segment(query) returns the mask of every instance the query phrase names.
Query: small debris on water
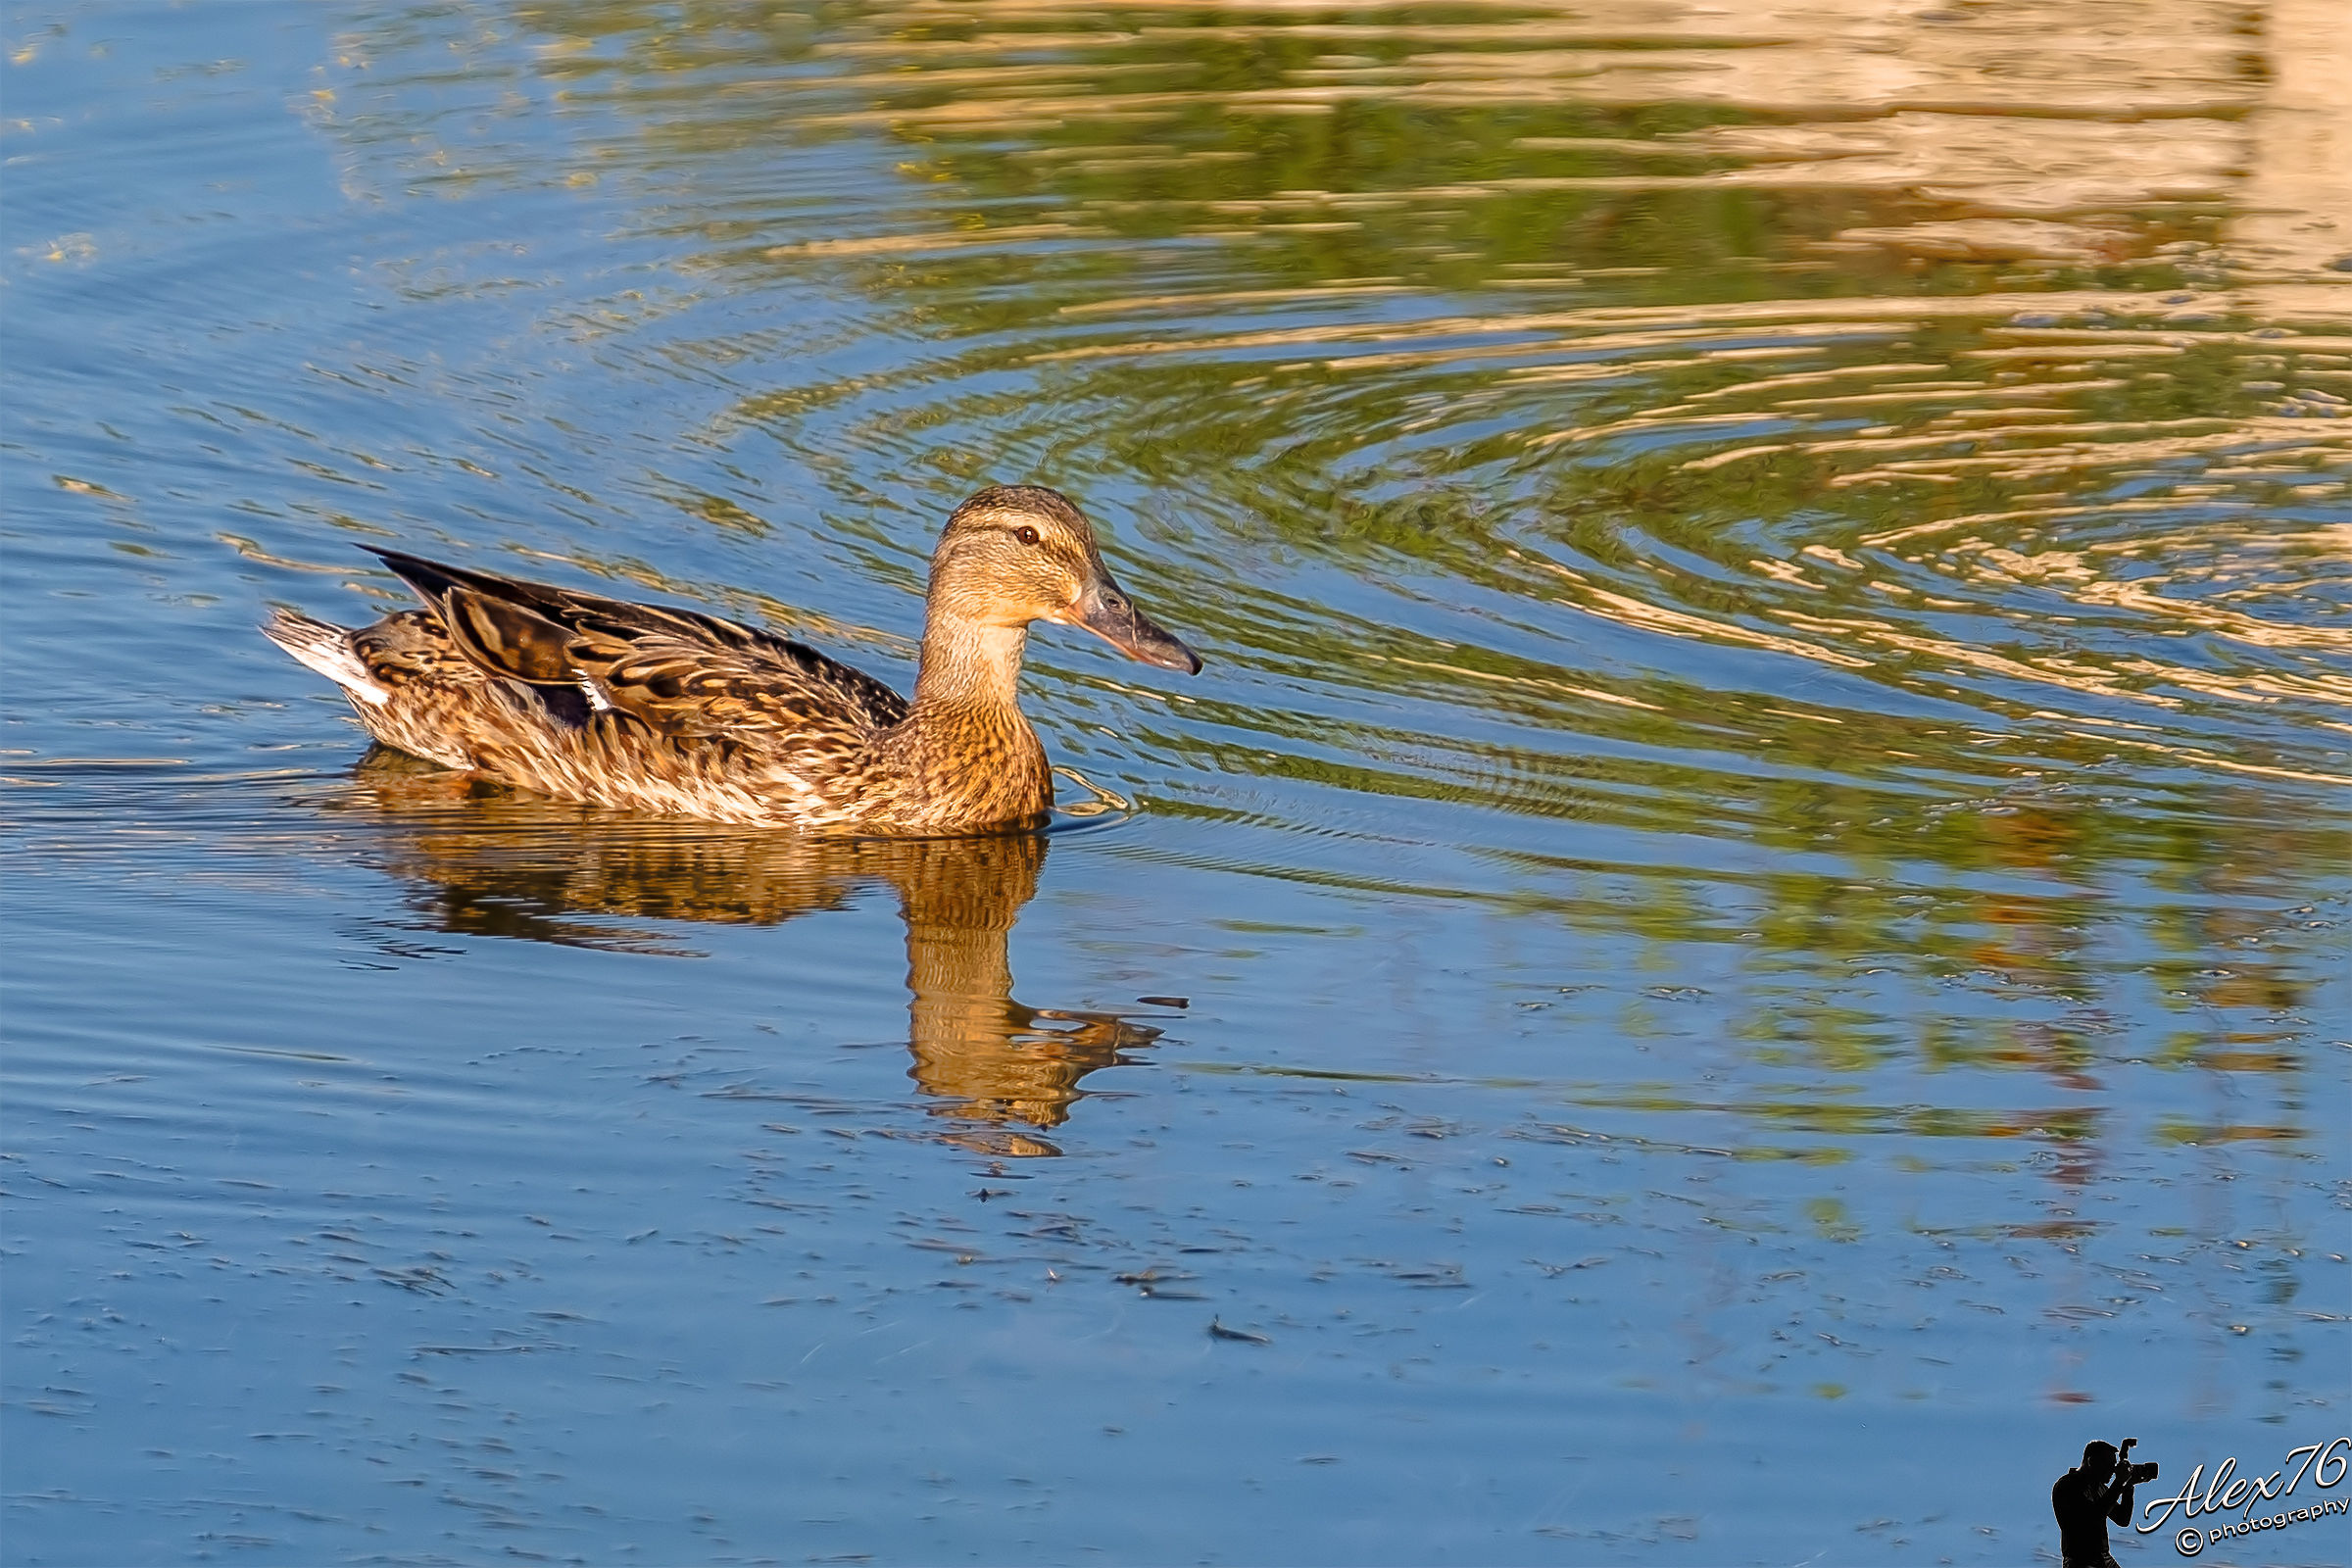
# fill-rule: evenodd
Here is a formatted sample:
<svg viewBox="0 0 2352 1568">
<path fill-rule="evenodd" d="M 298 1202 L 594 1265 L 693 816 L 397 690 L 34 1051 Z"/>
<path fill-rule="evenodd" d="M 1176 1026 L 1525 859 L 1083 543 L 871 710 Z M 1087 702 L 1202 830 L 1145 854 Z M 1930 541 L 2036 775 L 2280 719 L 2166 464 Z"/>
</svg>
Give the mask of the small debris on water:
<svg viewBox="0 0 2352 1568">
<path fill-rule="evenodd" d="M 1203 1294 L 1180 1289 L 1172 1290 L 1150 1283 L 1145 1283 L 1139 1287 L 1140 1294 L 1147 1298 L 1166 1300 L 1196 1301 L 1207 1298 Z"/>
<path fill-rule="evenodd" d="M 1273 1341 L 1267 1336 L 1248 1330 L 1229 1328 L 1213 1317 L 1207 1331 L 1212 1338 L 1269 1347 Z"/>
<path fill-rule="evenodd" d="M 1143 1004 L 1182 1009 L 1189 1008 L 1189 999 L 1181 997 L 1152 995 L 1137 997 L 1138 1002 Z"/>
</svg>

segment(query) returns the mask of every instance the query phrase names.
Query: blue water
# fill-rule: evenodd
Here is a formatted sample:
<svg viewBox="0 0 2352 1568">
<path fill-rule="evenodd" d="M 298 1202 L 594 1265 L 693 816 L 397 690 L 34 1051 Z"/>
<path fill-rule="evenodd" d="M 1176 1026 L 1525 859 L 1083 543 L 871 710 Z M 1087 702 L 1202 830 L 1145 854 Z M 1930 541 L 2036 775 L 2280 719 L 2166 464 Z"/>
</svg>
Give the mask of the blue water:
<svg viewBox="0 0 2352 1568">
<path fill-rule="evenodd" d="M 1029 10 L 979 23 L 908 8 L 15 7 L 0 105 L 0 604 L 6 870 L 0 1120 L 0 1555 L 8 1561 L 1986 1562 L 2055 1557 L 2047 1487 L 2090 1439 L 2136 1437 L 2167 1481 L 2230 1455 L 2264 1471 L 2345 1431 L 2348 984 L 2347 320 L 2329 272 L 2250 257 L 2228 183 L 2066 217 L 2094 238 L 1952 230 L 1990 203 L 1840 172 L 1773 187 L 1648 180 L 1747 168 L 1737 134 L 1863 136 L 1871 126 L 1706 86 L 1747 60 L 1694 21 L 1438 6 L 1331 18 Z M 357 624 L 402 600 L 366 541 L 768 620 L 904 685 L 938 521 L 988 479 L 1055 483 L 1088 504 L 1121 581 L 1209 662 L 1190 683 L 1049 627 L 1033 642 L 1026 703 L 1055 759 L 1132 805 L 1023 841 L 833 847 L 554 805 L 367 752 L 337 698 L 252 630 L 273 602 Z M 2109 109 L 2143 85 L 2095 50 L 2033 88 L 2065 135 L 2120 125 L 2113 168 L 2180 183 Z M 2257 105 L 2262 80 L 2188 46 L 2140 107 L 2193 141 L 2177 95 Z M 2332 1561 L 2342 1539 L 2318 1523 L 2212 1547 L 2205 1561 Z M 1898 130 L 1972 81 L 2007 92 L 1997 49 L 1871 111 Z M 2170 1530 L 2115 1533 L 2124 1561 L 2170 1560 Z"/>
</svg>

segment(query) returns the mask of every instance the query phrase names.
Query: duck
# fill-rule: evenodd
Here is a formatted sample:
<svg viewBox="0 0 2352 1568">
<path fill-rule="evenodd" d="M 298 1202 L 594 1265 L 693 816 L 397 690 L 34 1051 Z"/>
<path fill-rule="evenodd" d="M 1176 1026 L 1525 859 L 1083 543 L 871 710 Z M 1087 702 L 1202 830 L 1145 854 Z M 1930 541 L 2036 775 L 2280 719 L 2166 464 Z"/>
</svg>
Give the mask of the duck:
<svg viewBox="0 0 2352 1568">
<path fill-rule="evenodd" d="M 1194 651 L 1144 613 L 1110 576 L 1089 518 L 1067 496 L 1040 485 L 989 485 L 953 510 L 931 558 L 918 669 L 910 700 L 872 676 L 773 631 L 690 609 L 624 602 L 441 563 L 394 549 L 367 547 L 423 602 L 360 628 L 340 626 L 280 607 L 260 629 L 278 648 L 341 688 L 364 729 L 384 747 L 560 800 L 733 824 L 860 836 L 951 836 L 1023 830 L 1044 822 L 1054 801 L 1047 751 L 1018 705 L 1018 681 L 1030 626 L 1039 620 L 1084 628 L 1143 663 L 1192 675 L 1202 667 Z"/>
</svg>

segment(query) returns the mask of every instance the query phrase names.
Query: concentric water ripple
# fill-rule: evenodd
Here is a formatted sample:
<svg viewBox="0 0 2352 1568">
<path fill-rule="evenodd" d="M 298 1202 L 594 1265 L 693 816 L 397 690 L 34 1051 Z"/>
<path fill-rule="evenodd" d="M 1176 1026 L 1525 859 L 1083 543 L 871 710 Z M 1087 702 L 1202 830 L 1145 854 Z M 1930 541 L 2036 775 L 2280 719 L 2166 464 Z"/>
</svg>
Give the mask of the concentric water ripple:
<svg viewBox="0 0 2352 1568">
<path fill-rule="evenodd" d="M 346 147 L 354 183 L 627 184 L 649 235 L 696 244 L 711 276 L 792 280 L 840 301 L 842 325 L 699 327 L 695 297 L 612 305 L 594 350 L 728 391 L 708 431 L 722 452 L 768 451 L 877 519 L 876 543 L 904 562 L 921 545 L 920 505 L 986 475 L 1049 474 L 1141 514 L 1153 584 L 1260 682 L 1247 710 L 1096 686 L 1121 731 L 1161 732 L 1179 766 L 1129 758 L 1156 793 L 1209 804 L 1185 773 L 1313 770 L 1302 727 L 1391 762 L 1357 783 L 1544 811 L 1544 754 L 1604 755 L 1654 715 L 1736 772 L 1771 767 L 1791 724 L 1883 729 L 1879 745 L 1840 750 L 1839 772 L 1981 778 L 1987 733 L 2005 757 L 2341 783 L 2345 627 L 2339 576 L 2352 349 L 2325 230 L 2282 256 L 2278 211 L 2249 212 L 2246 169 L 2293 170 L 2296 119 L 2217 26 L 2141 50 L 2081 8 L 1821 29 L 1809 12 L 1431 7 L 1364 21 L 1032 5 L 978 14 L 921 5 L 868 9 L 844 26 L 566 29 L 532 12 L 466 44 L 565 131 L 554 159 L 485 123 L 370 107 L 405 68 L 399 36 L 352 35 L 323 122 Z M 879 179 L 942 189 L 928 226 L 841 178 L 843 137 L 870 148 Z M 2273 592 L 2167 591 L 2212 552 L 2275 563 Z M 736 527 L 761 509 L 657 480 L 669 504 Z M 2077 37 L 2063 69 L 2019 68 L 2019 38 Z M 1501 766 L 1478 728 L 1520 725 L 1523 760 Z M 1325 825 L 1352 808 L 1321 801 L 1272 813 Z"/>
</svg>

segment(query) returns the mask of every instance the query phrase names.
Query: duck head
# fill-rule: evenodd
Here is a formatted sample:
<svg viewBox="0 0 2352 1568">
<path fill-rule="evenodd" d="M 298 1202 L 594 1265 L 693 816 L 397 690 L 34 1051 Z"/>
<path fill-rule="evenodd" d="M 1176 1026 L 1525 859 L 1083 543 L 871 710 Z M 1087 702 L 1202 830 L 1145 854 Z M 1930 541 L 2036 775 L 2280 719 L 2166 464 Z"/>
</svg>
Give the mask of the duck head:
<svg viewBox="0 0 2352 1568">
<path fill-rule="evenodd" d="M 1022 628 L 1039 619 L 1086 628 L 1139 662 L 1187 673 L 1199 672 L 1202 662 L 1185 644 L 1144 614 L 1114 581 L 1102 560 L 1090 522 L 1074 504 L 1054 490 L 1035 486 L 989 486 L 966 500 L 953 513 L 933 556 L 929 601 L 931 616 L 952 616 L 981 627 Z"/>
</svg>

